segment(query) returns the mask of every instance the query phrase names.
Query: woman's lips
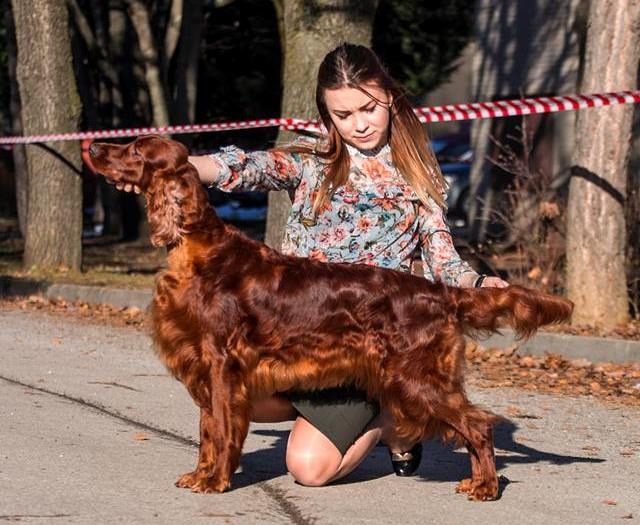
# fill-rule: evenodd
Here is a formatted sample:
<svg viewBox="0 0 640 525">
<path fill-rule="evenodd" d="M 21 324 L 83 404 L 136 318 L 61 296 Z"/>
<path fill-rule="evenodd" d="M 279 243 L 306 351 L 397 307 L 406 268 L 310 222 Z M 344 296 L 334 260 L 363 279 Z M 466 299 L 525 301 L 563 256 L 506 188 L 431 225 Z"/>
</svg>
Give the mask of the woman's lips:
<svg viewBox="0 0 640 525">
<path fill-rule="evenodd" d="M 361 137 L 356 137 L 356 140 L 363 141 L 370 139 L 375 133 L 376 132 L 371 132 L 371 133 L 365 136 Z"/>
</svg>

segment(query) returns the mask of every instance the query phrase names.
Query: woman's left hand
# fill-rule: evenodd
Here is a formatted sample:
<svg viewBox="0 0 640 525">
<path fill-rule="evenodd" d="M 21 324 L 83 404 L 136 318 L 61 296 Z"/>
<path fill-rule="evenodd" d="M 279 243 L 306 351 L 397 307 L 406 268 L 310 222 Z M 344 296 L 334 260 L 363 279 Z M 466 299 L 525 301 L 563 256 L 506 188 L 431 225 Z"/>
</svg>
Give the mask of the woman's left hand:
<svg viewBox="0 0 640 525">
<path fill-rule="evenodd" d="M 501 288 L 508 287 L 509 283 L 498 277 L 491 276 L 487 276 L 483 281 L 481 287 L 494 287 Z"/>
</svg>

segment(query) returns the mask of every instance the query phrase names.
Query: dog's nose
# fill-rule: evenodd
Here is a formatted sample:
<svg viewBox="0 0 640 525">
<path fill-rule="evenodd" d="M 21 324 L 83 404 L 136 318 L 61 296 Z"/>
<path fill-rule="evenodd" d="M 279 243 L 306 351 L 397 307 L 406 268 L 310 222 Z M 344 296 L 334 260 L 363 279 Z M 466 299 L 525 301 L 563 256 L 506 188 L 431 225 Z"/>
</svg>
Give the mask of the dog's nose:
<svg viewBox="0 0 640 525">
<path fill-rule="evenodd" d="M 96 143 L 92 143 L 89 147 L 89 155 L 92 157 L 97 157 L 99 153 L 100 148 L 98 144 Z"/>
</svg>

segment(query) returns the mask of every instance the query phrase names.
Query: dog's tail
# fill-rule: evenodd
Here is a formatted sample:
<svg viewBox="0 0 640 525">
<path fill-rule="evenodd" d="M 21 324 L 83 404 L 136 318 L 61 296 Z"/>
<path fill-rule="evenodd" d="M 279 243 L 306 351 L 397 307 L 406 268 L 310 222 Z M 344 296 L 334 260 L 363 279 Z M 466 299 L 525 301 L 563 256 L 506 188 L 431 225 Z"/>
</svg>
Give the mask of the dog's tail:
<svg viewBox="0 0 640 525">
<path fill-rule="evenodd" d="M 567 299 L 519 286 L 514 285 L 504 288 L 456 289 L 456 303 L 458 317 L 465 327 L 465 332 L 470 333 L 495 332 L 502 324 L 508 324 L 513 328 L 519 338 L 528 338 L 541 326 L 566 321 L 570 318 L 573 310 L 573 303 Z"/>
</svg>

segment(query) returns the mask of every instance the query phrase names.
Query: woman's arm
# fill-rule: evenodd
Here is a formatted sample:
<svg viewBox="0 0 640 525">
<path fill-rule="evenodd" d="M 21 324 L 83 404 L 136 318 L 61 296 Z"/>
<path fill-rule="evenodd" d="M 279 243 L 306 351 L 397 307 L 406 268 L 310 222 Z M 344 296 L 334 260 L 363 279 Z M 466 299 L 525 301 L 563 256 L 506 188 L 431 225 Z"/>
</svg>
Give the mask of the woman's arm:
<svg viewBox="0 0 640 525">
<path fill-rule="evenodd" d="M 425 266 L 425 275 L 430 276 L 437 281 L 441 281 L 449 285 L 461 287 L 474 287 L 480 276 L 469 264 L 461 259 L 454 246 L 452 236 L 444 215 L 444 210 L 432 201 L 430 210 L 423 206 L 419 207 L 419 212 L 422 217 L 422 223 L 420 232 L 421 250 L 422 261 Z M 486 276 L 478 284 L 483 287 L 506 287 L 508 283 L 497 277 Z"/>
<path fill-rule="evenodd" d="M 213 159 L 210 155 L 203 155 L 201 156 L 189 156 L 188 160 L 196 169 L 203 184 L 209 185 L 213 184 L 216 179 L 219 175 L 221 168 L 220 164 Z"/>
<path fill-rule="evenodd" d="M 302 177 L 303 161 L 300 154 L 279 150 L 246 152 L 234 146 L 222 148 L 220 152 L 214 154 L 198 156 L 189 156 L 188 161 L 195 167 L 202 182 L 210 187 L 214 187 L 223 191 L 248 190 L 266 191 L 275 190 L 289 190 L 297 187 Z M 139 188 L 130 184 L 119 183 L 115 186 L 120 190 L 140 192 Z"/>
<path fill-rule="evenodd" d="M 297 187 L 301 179 L 303 167 L 303 160 L 299 154 L 280 150 L 274 150 L 246 152 L 234 146 L 222 148 L 220 152 L 210 155 L 189 157 L 189 161 L 195 166 L 203 183 L 223 191 L 250 190 L 266 191 L 275 190 L 288 190 Z"/>
</svg>

